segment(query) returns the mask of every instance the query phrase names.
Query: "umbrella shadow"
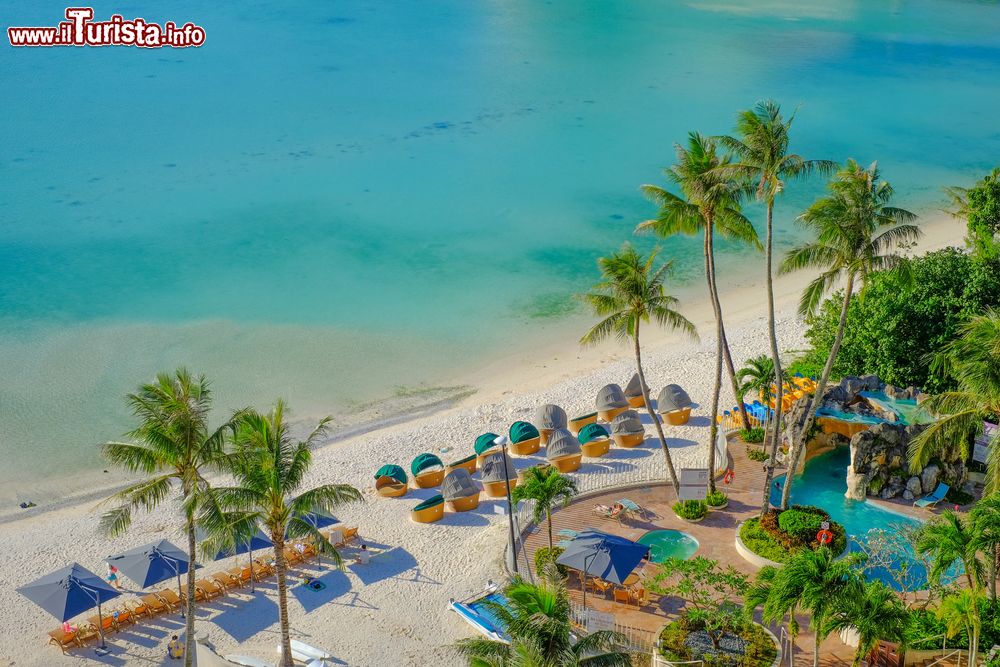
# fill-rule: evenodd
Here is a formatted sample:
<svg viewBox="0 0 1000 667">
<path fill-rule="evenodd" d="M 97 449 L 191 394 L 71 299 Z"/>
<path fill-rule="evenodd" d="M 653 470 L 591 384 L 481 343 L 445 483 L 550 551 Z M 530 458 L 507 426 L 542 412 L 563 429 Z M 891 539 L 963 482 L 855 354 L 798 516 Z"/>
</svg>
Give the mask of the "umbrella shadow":
<svg viewBox="0 0 1000 667">
<path fill-rule="evenodd" d="M 439 524 L 444 525 L 462 527 L 483 527 L 489 525 L 489 521 L 480 513 L 473 511 L 468 511 L 464 512 L 446 512 Z"/>
<path fill-rule="evenodd" d="M 711 419 L 707 416 L 692 416 L 689 420 L 685 426 L 698 427 L 709 427 L 711 424 Z"/>
<path fill-rule="evenodd" d="M 240 643 L 247 641 L 255 635 L 265 630 L 278 620 L 278 604 L 268 596 L 265 591 L 258 589 L 252 595 L 251 599 L 227 609 L 218 614 L 212 619 L 213 623 Z"/>
<path fill-rule="evenodd" d="M 340 597 L 351 590 L 351 582 L 344 571 L 337 569 L 333 569 L 325 572 L 318 576 L 311 576 L 309 584 L 303 584 L 300 580 L 290 583 L 289 589 L 292 595 L 301 605 L 307 614 Z M 324 586 L 320 589 L 310 587 L 317 582 Z"/>
<path fill-rule="evenodd" d="M 366 586 L 382 581 L 395 578 L 413 581 L 419 581 L 421 576 L 416 558 L 408 551 L 401 547 L 395 547 L 386 551 L 373 555 L 367 564 L 351 563 L 347 566 L 351 573 L 358 577 L 361 583 Z M 412 579 L 400 576 L 412 570 L 416 572 L 416 578 Z M 425 583 L 440 583 L 425 577 Z"/>
<path fill-rule="evenodd" d="M 666 441 L 669 449 L 674 450 L 679 450 L 691 447 L 701 446 L 705 443 L 700 443 L 692 439 L 688 438 L 667 437 Z"/>
</svg>

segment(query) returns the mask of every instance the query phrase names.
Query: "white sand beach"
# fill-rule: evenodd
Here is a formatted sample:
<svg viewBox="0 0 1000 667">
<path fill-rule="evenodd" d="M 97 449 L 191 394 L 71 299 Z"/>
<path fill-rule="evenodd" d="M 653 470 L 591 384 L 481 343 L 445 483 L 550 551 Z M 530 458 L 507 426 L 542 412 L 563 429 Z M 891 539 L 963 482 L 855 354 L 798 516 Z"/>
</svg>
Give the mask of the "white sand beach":
<svg viewBox="0 0 1000 667">
<path fill-rule="evenodd" d="M 477 511 L 447 515 L 439 524 L 417 525 L 408 520 L 409 510 L 434 490 L 411 491 L 402 499 L 383 499 L 374 495 L 372 473 L 385 462 L 407 467 L 415 455 L 429 450 L 448 460 L 471 452 L 474 437 L 486 431 L 505 433 L 514 420 L 530 420 L 539 404 L 556 402 L 572 414 L 592 411 L 597 389 L 610 382 L 626 383 L 635 369 L 630 349 L 609 344 L 581 351 L 574 338 L 525 351 L 477 372 L 477 393 L 450 410 L 331 444 L 315 452 L 314 481 L 351 483 L 364 491 L 365 502 L 336 512 L 344 524 L 360 526 L 361 541 L 388 550 L 366 565 L 322 573 L 323 591 L 290 588 L 289 606 L 293 636 L 328 651 L 346 665 L 460 665 L 449 645 L 474 631 L 446 606 L 450 598 L 465 597 L 501 575 L 507 520 L 495 511 L 499 503 L 484 499 Z M 139 516 L 127 536 L 110 541 L 98 532 L 99 509 L 90 502 L 9 519 L 0 525 L 0 665 L 69 665 L 95 661 L 92 649 L 76 649 L 71 657 L 44 643 L 57 622 L 14 589 L 73 560 L 101 574 L 105 556 L 164 537 L 182 546 L 178 515 L 165 507 L 150 515 Z M 650 329 L 643 342 L 645 370 L 654 392 L 667 383 L 680 383 L 698 405 L 688 425 L 666 429 L 676 467 L 700 466 L 705 458 L 715 348 L 710 310 L 700 292 L 684 295 L 680 309 L 695 322 L 703 337 L 697 342 Z M 263 583 L 252 597 L 247 588 L 199 607 L 198 626 L 223 653 L 240 653 L 270 660 L 275 656 L 277 611 L 274 580 Z M 726 318 L 735 363 L 767 351 L 766 310 L 759 270 L 755 276 L 724 274 Z M 108 664 L 162 664 L 169 634 L 182 630 L 180 616 L 174 614 L 148 621 L 108 639 L 112 654 L 99 660 Z M 627 475 L 639 469 L 653 474 L 662 469 L 662 455 L 650 428 L 646 444 L 634 450 L 613 449 L 609 457 L 585 462 L 578 475 Z M 788 351 L 804 348 L 803 328 L 794 311 L 806 275 L 795 275 L 776 282 L 781 348 Z M 925 220 L 925 238 L 915 252 L 961 242 L 961 227 L 948 219 Z M 518 468 L 538 462 L 538 456 L 516 459 Z M 723 408 L 733 404 L 723 385 Z M 209 562 L 206 573 L 222 569 Z M 306 570 L 321 575 L 313 564 Z"/>
</svg>

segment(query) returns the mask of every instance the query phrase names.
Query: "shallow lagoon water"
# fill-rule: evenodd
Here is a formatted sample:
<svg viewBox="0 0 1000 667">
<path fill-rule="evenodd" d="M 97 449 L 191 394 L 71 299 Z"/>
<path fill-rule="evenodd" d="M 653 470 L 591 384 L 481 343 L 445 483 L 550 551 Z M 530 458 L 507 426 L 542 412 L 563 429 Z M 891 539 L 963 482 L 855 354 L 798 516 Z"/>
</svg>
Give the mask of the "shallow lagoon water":
<svg viewBox="0 0 1000 667">
<path fill-rule="evenodd" d="M 798 111 L 795 148 L 808 157 L 877 159 L 909 208 L 933 209 L 942 184 L 963 183 L 992 166 L 1000 147 L 994 112 L 1000 103 L 1000 9 L 991 3 L 932 0 L 905 3 L 823 2 L 365 2 L 349 0 L 333 3 L 139 4 L 95 7 L 99 19 L 115 11 L 156 21 L 194 21 L 207 29 L 205 47 L 178 51 L 101 48 L 5 50 L 0 86 L 7 93 L 0 159 L 0 452 L 6 463 L 0 477 L 6 489 L 100 465 L 95 443 L 118 437 L 130 424 L 122 396 L 157 371 L 182 364 L 212 376 L 221 410 L 286 397 L 301 417 L 349 411 L 401 388 L 440 385 L 517 346 L 539 339 L 577 339 L 571 297 L 596 278 L 595 257 L 619 245 L 652 210 L 637 191 L 673 160 L 672 145 L 693 128 L 711 134 L 729 130 L 734 112 L 767 95 Z M 66 5 L 3 2 L 8 25 L 55 25 Z M 811 182 L 790 190 L 777 215 L 783 248 L 795 239 L 791 220 L 820 186 Z M 699 276 L 697 239 L 664 243 L 682 284 Z M 727 248 L 723 272 L 759 259 Z"/>
</svg>

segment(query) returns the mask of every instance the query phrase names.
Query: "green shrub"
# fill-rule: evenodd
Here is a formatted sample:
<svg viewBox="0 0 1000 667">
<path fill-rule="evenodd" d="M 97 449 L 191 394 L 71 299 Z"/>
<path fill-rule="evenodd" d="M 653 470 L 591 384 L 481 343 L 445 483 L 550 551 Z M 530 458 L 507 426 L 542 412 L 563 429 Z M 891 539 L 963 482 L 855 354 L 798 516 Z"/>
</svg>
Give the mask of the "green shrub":
<svg viewBox="0 0 1000 667">
<path fill-rule="evenodd" d="M 673 505 L 673 511 L 680 517 L 687 520 L 694 521 L 704 517 L 707 513 L 707 506 L 705 501 L 695 500 L 687 500 L 678 502 Z"/>
<path fill-rule="evenodd" d="M 535 552 L 534 557 L 536 571 L 539 576 L 544 576 L 544 572 L 548 563 L 555 563 L 556 559 L 564 552 L 564 548 L 557 546 L 551 548 L 545 547 L 540 548 Z M 565 566 L 556 564 L 556 568 L 561 576 L 567 576 L 568 570 Z"/>
<path fill-rule="evenodd" d="M 823 516 L 814 513 L 801 511 L 792 507 L 778 515 L 778 525 L 781 530 L 791 535 L 804 544 L 814 540 L 821 527 L 821 523 L 827 519 Z"/>
<path fill-rule="evenodd" d="M 756 443 L 763 443 L 765 435 L 764 429 L 759 427 L 740 430 L 740 437 L 745 441 L 743 442 L 753 444 Z"/>
<path fill-rule="evenodd" d="M 706 495 L 706 502 L 709 507 L 720 507 L 726 504 L 728 500 L 728 496 L 724 492 L 717 490 L 713 492 L 708 492 Z"/>
<path fill-rule="evenodd" d="M 914 609 L 911 616 L 912 621 L 907 628 L 905 638 L 907 645 L 915 649 L 932 649 L 940 647 L 940 637 L 946 630 L 944 623 L 937 618 L 933 609 Z M 981 651 L 989 651 L 992 646 L 1000 643 L 1000 604 L 992 603 L 985 595 L 979 602 L 981 625 L 979 646 Z M 969 649 L 969 638 L 966 632 L 960 629 L 956 635 L 948 639 L 947 644 L 949 648 Z M 926 642 L 927 637 L 936 638 Z"/>
<path fill-rule="evenodd" d="M 760 626 L 750 623 L 745 624 L 734 633 L 742 639 L 744 647 L 744 656 L 739 656 L 730 654 L 718 655 L 695 653 L 685 642 L 689 634 L 701 629 L 700 624 L 683 617 L 666 625 L 660 633 L 659 642 L 659 652 L 665 659 L 677 661 L 702 660 L 706 666 L 733 667 L 770 667 L 777 655 L 777 649 L 769 634 Z"/>
<path fill-rule="evenodd" d="M 791 555 L 789 551 L 777 543 L 771 535 L 761 527 L 757 517 L 746 521 L 740 529 L 740 539 L 749 550 L 761 557 L 780 563 L 785 562 Z"/>
<path fill-rule="evenodd" d="M 950 503 L 960 505 L 967 505 L 971 503 L 975 500 L 974 496 L 960 488 L 951 487 L 945 497 L 946 500 Z"/>
<path fill-rule="evenodd" d="M 820 546 L 816 538 L 823 521 L 830 521 L 829 529 L 833 535 L 833 539 L 828 546 L 834 554 L 840 555 L 847 547 L 847 536 L 843 526 L 831 520 L 828 514 L 820 508 L 809 506 L 795 505 L 784 511 L 770 509 L 762 518 L 747 521 L 741 530 L 740 536 L 746 546 L 756 554 L 777 562 L 785 562 L 791 555 L 804 548 L 816 549 Z"/>
<path fill-rule="evenodd" d="M 759 449 L 748 446 L 746 448 L 746 452 L 748 459 L 753 461 L 762 462 L 768 459 L 768 454 L 763 449 Z"/>
</svg>

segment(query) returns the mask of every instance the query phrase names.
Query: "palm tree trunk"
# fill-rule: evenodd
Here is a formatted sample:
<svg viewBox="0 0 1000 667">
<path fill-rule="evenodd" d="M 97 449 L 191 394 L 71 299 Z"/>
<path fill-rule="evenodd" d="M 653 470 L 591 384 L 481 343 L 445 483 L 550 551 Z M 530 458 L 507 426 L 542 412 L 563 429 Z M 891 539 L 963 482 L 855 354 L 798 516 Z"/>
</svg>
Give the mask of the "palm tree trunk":
<svg viewBox="0 0 1000 667">
<path fill-rule="evenodd" d="M 705 249 L 706 269 L 717 328 L 717 338 L 716 371 L 713 391 L 711 421 L 710 421 L 708 462 L 709 472 L 709 492 L 715 492 L 715 457 L 716 441 L 718 437 L 718 421 L 722 374 L 722 362 L 728 347 L 725 340 L 723 317 L 715 279 L 713 224 L 711 216 L 706 216 Z"/>
<path fill-rule="evenodd" d="M 811 398 L 807 413 L 798 433 L 793 433 L 791 458 L 787 471 L 782 495 L 781 508 L 787 509 L 790 495 L 791 483 L 798 466 L 799 460 L 806 447 L 806 441 L 829 378 L 843 339 L 849 307 L 851 301 L 855 274 L 849 273 L 837 331 L 834 342 L 832 346 L 815 392 Z M 789 427 L 794 429 L 794 424 Z"/>
<path fill-rule="evenodd" d="M 1000 544 L 998 544 L 993 546 L 992 557 L 990 560 L 990 599 L 995 602 L 997 598 L 997 575 L 998 561 L 1000 561 Z"/>
<path fill-rule="evenodd" d="M 773 286 L 772 262 L 773 252 L 773 200 L 769 200 L 767 204 L 766 227 L 766 289 L 768 305 L 768 317 L 769 339 L 775 375 L 776 391 L 770 454 L 765 470 L 765 475 L 760 513 L 761 518 L 766 513 L 770 506 L 771 486 L 775 468 L 777 464 L 777 454 L 781 441 L 781 428 L 783 389 L 783 376 L 777 341 Z M 765 427 L 765 444 L 767 441 L 767 431 Z"/>
<path fill-rule="evenodd" d="M 554 545 L 552 529 L 551 510 L 547 506 L 546 510 L 547 526 L 548 534 L 548 538 L 550 553 Z"/>
<path fill-rule="evenodd" d="M 720 337 L 723 355 L 727 370 L 734 398 L 739 402 L 739 414 L 742 429 L 749 430 L 750 426 L 746 413 L 743 407 L 742 396 L 739 391 L 739 386 L 736 373 L 724 327 L 724 321 L 720 319 Z M 718 295 L 717 288 L 713 287 L 717 293 L 715 297 L 718 302 Z M 721 302 L 720 304 L 720 318 L 721 316 Z"/>
<path fill-rule="evenodd" d="M 272 538 L 275 560 L 275 565 L 277 580 L 280 638 L 282 651 L 281 662 L 281 667 L 295 667 L 291 652 L 290 639 L 290 629 L 287 602 L 286 563 L 283 551 L 284 547 L 284 536 L 283 532 L 272 531 Z"/>
<path fill-rule="evenodd" d="M 189 562 L 187 576 L 187 582 L 186 617 L 184 663 L 185 667 L 192 667 L 194 659 L 195 647 L 194 635 L 195 607 L 195 581 L 196 541 L 194 517 L 190 515 L 187 519 L 187 535 Z"/>
<path fill-rule="evenodd" d="M 645 407 L 653 423 L 664 454 L 669 480 L 675 490 L 675 494 L 679 499 L 679 492 L 680 486 L 665 437 L 660 420 L 652 407 L 642 365 L 639 337 L 639 324 L 638 319 L 635 324 L 634 337 L 634 350 L 641 390 Z"/>
<path fill-rule="evenodd" d="M 819 667 L 820 649 L 821 640 L 820 639 L 820 633 L 818 632 L 818 628 L 819 624 L 817 622 L 817 628 L 814 629 L 814 646 L 813 663 L 813 667 Z"/>
</svg>

